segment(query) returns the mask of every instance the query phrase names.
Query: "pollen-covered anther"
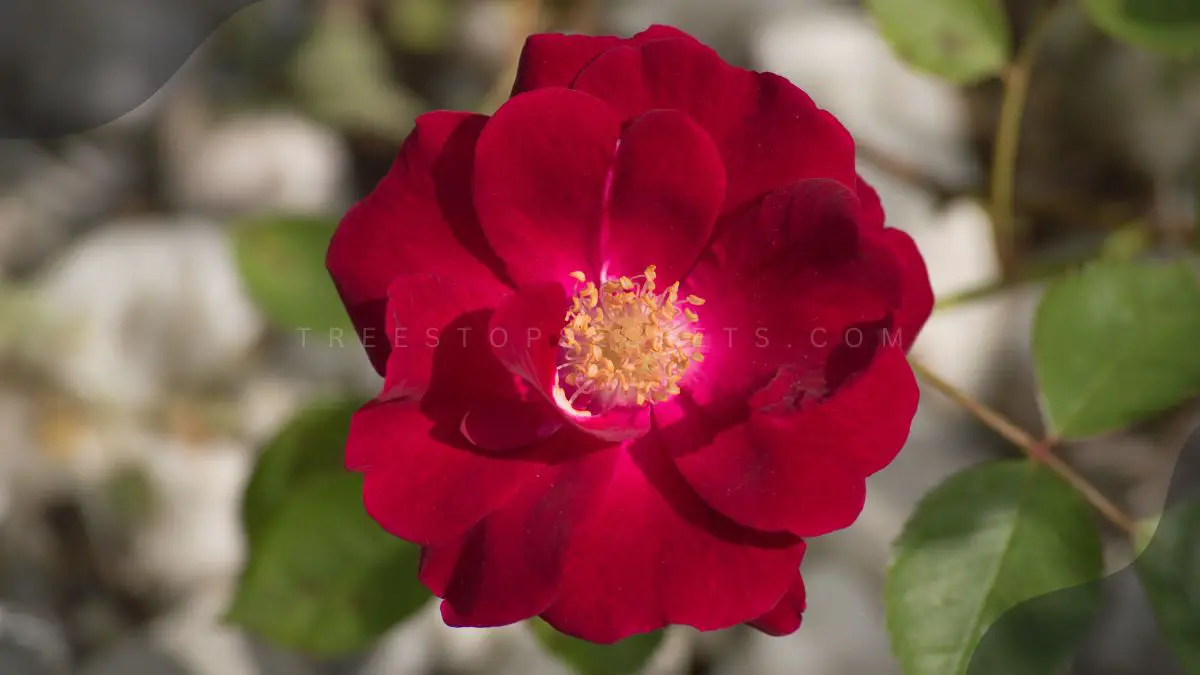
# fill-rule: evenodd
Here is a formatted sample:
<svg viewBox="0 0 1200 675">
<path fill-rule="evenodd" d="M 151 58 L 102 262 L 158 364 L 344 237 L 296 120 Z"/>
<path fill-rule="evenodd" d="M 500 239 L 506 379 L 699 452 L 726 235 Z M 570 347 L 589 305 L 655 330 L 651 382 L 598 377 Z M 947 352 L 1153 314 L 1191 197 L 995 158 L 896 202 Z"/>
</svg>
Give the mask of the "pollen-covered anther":
<svg viewBox="0 0 1200 675">
<path fill-rule="evenodd" d="M 661 291 L 657 291 L 655 266 L 649 265 L 642 275 L 603 280 L 598 286 L 581 271 L 570 275 L 577 283 L 559 343 L 564 355 L 560 371 L 562 381 L 574 388 L 569 398 L 560 399 L 573 407 L 578 397 L 587 396 L 594 409 L 662 402 L 680 393 L 680 382 L 691 363 L 702 361 L 703 334 L 697 325 L 700 316 L 691 308 L 703 305 L 705 301 L 695 295 L 679 298 L 679 283 L 675 282 Z"/>
</svg>

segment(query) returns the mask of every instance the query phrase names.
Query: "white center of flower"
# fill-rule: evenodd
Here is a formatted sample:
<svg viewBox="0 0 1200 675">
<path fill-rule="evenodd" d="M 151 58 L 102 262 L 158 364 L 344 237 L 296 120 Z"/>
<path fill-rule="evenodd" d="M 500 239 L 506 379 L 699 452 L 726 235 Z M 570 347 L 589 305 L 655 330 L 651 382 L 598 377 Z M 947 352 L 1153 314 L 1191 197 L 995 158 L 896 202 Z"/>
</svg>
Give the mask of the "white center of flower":
<svg viewBox="0 0 1200 675">
<path fill-rule="evenodd" d="M 679 282 L 674 283 L 661 292 L 655 292 L 655 266 L 649 265 L 643 275 L 606 280 L 598 288 L 582 271 L 570 274 L 577 282 L 559 345 L 564 349 L 564 361 L 559 370 L 566 389 L 556 388 L 556 399 L 579 412 L 665 401 L 680 392 L 679 384 L 690 363 L 702 361 L 703 336 L 696 324 L 699 318 L 690 306 L 702 306 L 705 301 L 693 295 L 682 299 L 678 298 Z M 575 409 L 576 400 L 587 397 L 586 411 Z"/>
</svg>

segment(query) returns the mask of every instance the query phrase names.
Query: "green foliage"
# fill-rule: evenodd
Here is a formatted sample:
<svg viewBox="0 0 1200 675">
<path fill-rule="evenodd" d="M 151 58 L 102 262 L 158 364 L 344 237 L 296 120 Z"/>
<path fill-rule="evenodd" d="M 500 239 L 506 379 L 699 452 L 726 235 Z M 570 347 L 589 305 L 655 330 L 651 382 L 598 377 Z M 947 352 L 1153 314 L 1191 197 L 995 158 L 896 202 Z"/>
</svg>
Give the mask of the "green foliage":
<svg viewBox="0 0 1200 675">
<path fill-rule="evenodd" d="M 317 217 L 285 216 L 263 216 L 235 224 L 232 229 L 237 263 L 244 283 L 250 295 L 272 322 L 283 328 L 308 328 L 324 333 L 333 328 L 343 329 L 346 335 L 354 334 L 351 325 L 324 263 L 327 250 L 337 224 L 335 220 Z"/>
<path fill-rule="evenodd" d="M 1082 7 L 1099 27 L 1117 39 L 1148 49 L 1179 56 L 1200 54 L 1200 3 L 1195 0 L 1081 0 Z"/>
<path fill-rule="evenodd" d="M 1010 36 L 1007 21 L 1000 0 L 866 0 L 881 32 L 899 56 L 916 68 L 958 84 L 973 83 L 998 73 L 1010 58 Z"/>
<path fill-rule="evenodd" d="M 1140 555 L 1133 564 L 1155 614 L 1158 628 L 1186 673 L 1192 675 L 1200 673 L 1200 643 L 1195 638 L 1200 635 L 1200 504 L 1193 499 L 1166 509 L 1161 518 L 1142 524 L 1139 530 Z"/>
<path fill-rule="evenodd" d="M 351 416 L 362 403 L 350 398 L 346 400 L 322 402 L 311 406 L 296 417 L 272 440 L 262 454 L 243 496 L 242 509 L 243 521 L 248 537 L 252 540 L 259 536 L 278 510 L 294 486 L 314 477 L 343 472 L 343 452 L 348 435 Z"/>
<path fill-rule="evenodd" d="M 389 629 L 418 610 L 431 597 L 416 579 L 420 548 L 386 534 L 366 513 L 362 505 L 362 478 L 340 468 L 351 404 L 341 402 L 314 407 L 302 414 L 267 447 L 246 490 L 243 511 L 250 548 L 249 560 L 227 620 L 277 645 L 320 656 L 338 656 L 364 651 Z"/>
<path fill-rule="evenodd" d="M 391 37 L 400 48 L 413 53 L 434 53 L 446 47 L 452 37 L 455 17 L 455 7 L 445 0 L 389 0 L 387 7 L 388 30 Z"/>
<path fill-rule="evenodd" d="M 630 675 L 640 671 L 658 649 L 663 637 L 662 631 L 633 636 L 612 645 L 599 645 L 574 638 L 558 632 L 541 620 L 535 620 L 530 623 L 534 633 L 545 648 L 580 675 Z"/>
<path fill-rule="evenodd" d="M 1147 253 L 1153 243 L 1152 238 L 1144 222 L 1140 221 L 1135 221 L 1119 228 L 1108 235 L 1105 239 L 1101 252 L 1103 258 L 1114 261 L 1129 261 L 1137 259 Z"/>
<path fill-rule="evenodd" d="M 369 134 L 398 142 L 408 134 L 421 107 L 415 96 L 402 89 L 391 77 L 390 58 L 380 36 L 363 16 L 335 5 L 318 22 L 313 32 L 297 53 L 291 72 L 291 81 L 301 104 L 312 116 L 344 131 Z"/>
<path fill-rule="evenodd" d="M 1065 438 L 1082 437 L 1120 429 L 1163 412 L 1200 392 L 1200 351 L 1197 347 L 1200 330 L 1200 292 L 1194 268 L 1189 262 L 1101 262 L 1053 284 L 1045 294 L 1035 320 L 1033 342 L 1035 363 L 1049 425 L 1054 434 Z"/>
<path fill-rule="evenodd" d="M 1086 629 L 1099 599 L 1099 587 L 1093 583 L 1063 595 L 1053 593 L 1099 578 L 1102 564 L 1100 543 L 1086 504 L 1066 485 L 1044 469 L 1022 460 L 981 465 L 953 476 L 924 497 L 896 543 L 886 588 L 887 626 L 904 675 L 996 675 L 1011 673 L 1054 675 Z M 1041 596 L 1054 600 L 1016 622 L 1004 620 L 1002 630 L 989 631 L 998 617 L 1023 602 Z"/>
</svg>

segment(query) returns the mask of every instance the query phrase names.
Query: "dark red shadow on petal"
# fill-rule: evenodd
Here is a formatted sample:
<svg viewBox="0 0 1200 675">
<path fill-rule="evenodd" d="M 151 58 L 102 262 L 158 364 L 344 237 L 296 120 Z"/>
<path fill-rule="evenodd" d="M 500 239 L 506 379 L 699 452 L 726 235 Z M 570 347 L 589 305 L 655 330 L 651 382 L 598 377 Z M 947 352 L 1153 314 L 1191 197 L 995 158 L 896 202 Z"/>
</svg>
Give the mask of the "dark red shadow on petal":
<svg viewBox="0 0 1200 675">
<path fill-rule="evenodd" d="M 490 119 L 478 115 L 454 131 L 448 139 L 447 146 L 453 152 L 444 152 L 433 165 L 432 170 L 438 203 L 456 240 L 492 272 L 505 285 L 515 288 L 516 284 L 512 281 L 503 261 L 490 245 L 478 218 L 473 199 L 474 189 L 475 146 L 482 131 Z"/>
<path fill-rule="evenodd" d="M 597 442 L 579 433 L 560 435 L 550 442 L 572 444 L 566 453 L 580 455 L 579 459 L 551 467 L 497 511 L 484 520 L 453 544 L 424 550 L 419 577 L 438 596 L 444 598 L 441 612 L 447 625 L 484 627 L 504 625 L 536 616 L 546 609 L 557 596 L 568 546 L 609 482 L 617 451 L 597 452 Z"/>
</svg>

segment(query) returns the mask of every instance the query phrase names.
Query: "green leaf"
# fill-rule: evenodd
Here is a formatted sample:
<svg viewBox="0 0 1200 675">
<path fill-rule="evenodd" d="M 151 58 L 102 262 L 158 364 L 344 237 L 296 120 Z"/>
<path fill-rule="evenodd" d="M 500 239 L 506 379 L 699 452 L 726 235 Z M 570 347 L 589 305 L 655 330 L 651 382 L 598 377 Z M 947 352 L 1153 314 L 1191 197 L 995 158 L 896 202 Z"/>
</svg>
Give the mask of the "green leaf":
<svg viewBox="0 0 1200 675">
<path fill-rule="evenodd" d="M 541 620 L 532 620 L 530 624 L 536 637 L 547 650 L 580 675 L 630 675 L 640 671 L 658 649 L 663 637 L 662 631 L 636 635 L 611 645 L 601 645 L 577 639 L 559 632 Z"/>
<path fill-rule="evenodd" d="M 1025 461 L 1005 461 L 971 468 L 948 479 L 923 499 L 896 542 L 885 594 L 887 627 L 904 675 L 1055 674 L 1078 640 L 1082 638 L 1099 600 L 1099 584 L 1084 584 L 1101 576 L 1101 545 L 1087 507 L 1072 490 L 1043 468 Z M 1005 612 L 1030 599 L 1045 597 L 1053 600 L 1015 622 L 1007 621 L 990 628 Z"/>
<path fill-rule="evenodd" d="M 900 57 L 916 68 L 958 84 L 972 83 L 998 73 L 1010 58 L 1010 40 L 1008 24 L 1000 0 L 867 0 L 867 4 L 882 34 Z"/>
<path fill-rule="evenodd" d="M 1117 430 L 1160 413 L 1200 393 L 1200 288 L 1190 262 L 1102 262 L 1056 282 L 1047 291 L 1036 314 L 1033 335 L 1034 360 L 1045 411 L 1052 432 L 1061 437 L 1076 438 Z"/>
<path fill-rule="evenodd" d="M 1200 503 L 1193 499 L 1168 507 L 1160 519 L 1141 524 L 1139 533 L 1144 542 L 1139 556 L 1133 563 L 1156 618 L 1158 628 L 1186 673 L 1192 675 L 1200 673 L 1200 625 Z"/>
<path fill-rule="evenodd" d="M 319 402 L 300 412 L 267 446 L 259 458 L 253 474 L 243 496 L 242 509 L 243 523 L 248 536 L 253 541 L 261 534 L 296 484 L 312 477 L 343 472 L 344 447 L 348 436 L 351 415 L 362 405 L 356 400 Z"/>
<path fill-rule="evenodd" d="M 1114 37 L 1138 46 L 1174 55 L 1200 54 L 1200 4 L 1194 0 L 1082 0 L 1082 6 L 1094 23 Z"/>
<path fill-rule="evenodd" d="M 311 478 L 292 487 L 261 535 L 252 540 L 249 560 L 227 620 L 278 646 L 324 657 L 350 655 L 367 649 L 388 630 L 417 611 L 430 597 L 416 579 L 420 548 L 386 534 L 368 516 L 362 506 L 361 477 L 350 473 L 334 473 Z"/>
<path fill-rule="evenodd" d="M 329 219 L 313 217 L 281 216 L 261 216 L 235 224 L 232 230 L 238 267 L 248 292 L 267 316 L 279 326 L 292 329 L 311 329 L 325 335 L 334 328 L 353 336 L 353 331 L 347 315 L 325 266 L 325 256 L 337 223 Z"/>
</svg>

